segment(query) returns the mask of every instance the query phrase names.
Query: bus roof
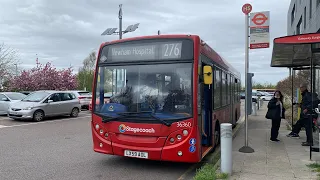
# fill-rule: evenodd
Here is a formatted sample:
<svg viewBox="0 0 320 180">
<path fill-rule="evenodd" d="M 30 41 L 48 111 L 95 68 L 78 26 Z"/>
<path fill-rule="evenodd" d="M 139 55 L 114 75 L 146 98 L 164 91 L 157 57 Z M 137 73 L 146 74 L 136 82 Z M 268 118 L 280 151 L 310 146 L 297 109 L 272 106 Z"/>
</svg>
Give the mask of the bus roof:
<svg viewBox="0 0 320 180">
<path fill-rule="evenodd" d="M 148 39 L 165 38 L 185 38 L 194 39 L 196 37 L 200 37 L 196 35 L 189 35 L 177 34 L 175 35 L 157 35 L 143 36 L 133 37 L 121 39 L 119 39 L 107 42 L 102 43 L 102 47 L 104 45 L 120 43 L 121 42 L 133 41 L 135 40 Z"/>
<path fill-rule="evenodd" d="M 198 42 L 196 41 L 199 40 L 199 44 L 202 45 L 200 49 L 200 51 L 207 55 L 209 57 L 213 59 L 219 65 L 224 68 L 231 73 L 239 78 L 241 76 L 239 71 L 238 71 L 228 62 L 220 55 L 215 51 L 208 45 L 202 40 L 201 40 L 200 36 L 196 35 L 186 34 L 171 34 L 169 35 L 157 35 L 143 36 L 127 38 L 123 39 L 119 39 L 107 42 L 102 43 L 100 47 L 101 48 L 106 45 L 113 44 L 115 44 L 123 42 L 139 40 L 144 39 L 151 39 L 164 38 L 162 39 L 169 38 L 185 38 L 193 40 L 194 42 Z"/>
</svg>

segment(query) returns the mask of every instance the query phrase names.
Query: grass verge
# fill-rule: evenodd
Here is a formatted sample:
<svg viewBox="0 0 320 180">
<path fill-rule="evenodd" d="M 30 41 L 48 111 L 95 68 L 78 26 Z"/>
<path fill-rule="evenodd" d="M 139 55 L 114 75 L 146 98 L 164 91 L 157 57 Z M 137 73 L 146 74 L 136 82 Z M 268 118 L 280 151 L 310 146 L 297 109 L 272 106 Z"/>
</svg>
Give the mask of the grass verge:
<svg viewBox="0 0 320 180">
<path fill-rule="evenodd" d="M 313 171 L 313 172 L 317 172 L 320 173 L 320 164 L 316 163 L 313 163 L 306 165 L 308 167 L 314 170 Z M 316 174 L 318 175 L 318 179 L 320 179 L 320 174 Z"/>
<path fill-rule="evenodd" d="M 214 167 L 214 165 L 210 163 L 207 163 L 203 166 L 198 170 L 197 169 L 196 177 L 195 175 L 194 180 L 213 180 L 222 179 L 226 179 L 228 178 L 228 174 L 222 173 L 217 173 L 217 167 Z"/>
<path fill-rule="evenodd" d="M 214 165 L 218 162 L 220 155 L 220 153 L 218 153 L 212 158 L 211 162 L 209 159 L 209 163 L 205 163 L 201 168 L 197 169 L 196 174 L 193 179 L 196 180 L 211 180 L 226 179 L 228 178 L 228 174 L 222 173 L 217 173 L 217 171 L 218 167 Z"/>
</svg>

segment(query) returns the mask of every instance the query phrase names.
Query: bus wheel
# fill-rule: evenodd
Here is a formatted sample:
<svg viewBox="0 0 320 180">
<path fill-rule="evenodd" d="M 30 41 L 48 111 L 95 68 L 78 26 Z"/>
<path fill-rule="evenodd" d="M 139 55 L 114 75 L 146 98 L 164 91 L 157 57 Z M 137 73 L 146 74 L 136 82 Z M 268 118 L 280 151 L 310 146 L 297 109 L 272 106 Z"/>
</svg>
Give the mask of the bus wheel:
<svg viewBox="0 0 320 180">
<path fill-rule="evenodd" d="M 214 141 L 215 145 L 214 143 L 214 150 L 220 143 L 220 124 L 217 122 L 215 126 Z"/>
<path fill-rule="evenodd" d="M 238 120 L 237 114 L 237 110 L 235 113 L 235 120 L 233 125 L 232 123 L 232 128 L 235 128 Z"/>
</svg>

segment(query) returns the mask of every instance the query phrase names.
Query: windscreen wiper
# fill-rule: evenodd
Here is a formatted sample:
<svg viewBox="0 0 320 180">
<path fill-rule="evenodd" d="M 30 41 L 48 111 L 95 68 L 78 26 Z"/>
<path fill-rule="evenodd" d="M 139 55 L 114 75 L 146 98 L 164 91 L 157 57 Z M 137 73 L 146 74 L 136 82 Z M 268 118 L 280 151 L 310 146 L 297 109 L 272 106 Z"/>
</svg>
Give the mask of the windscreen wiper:
<svg viewBox="0 0 320 180">
<path fill-rule="evenodd" d="M 129 112 L 119 113 L 119 114 L 124 116 L 125 117 L 132 117 L 132 115 L 148 114 L 149 116 L 150 117 L 156 120 L 169 127 L 170 127 L 172 123 L 170 123 L 157 117 L 152 114 L 152 112 L 148 111 L 143 111 L 139 112 Z M 142 118 L 144 117 L 138 116 L 134 116 L 137 117 Z"/>
<path fill-rule="evenodd" d="M 102 122 L 104 123 L 109 122 L 113 120 L 122 119 L 120 118 L 127 117 L 125 115 L 121 115 L 117 117 L 106 116 L 106 115 L 99 113 L 94 113 L 96 114 L 101 117 L 102 117 Z"/>
</svg>

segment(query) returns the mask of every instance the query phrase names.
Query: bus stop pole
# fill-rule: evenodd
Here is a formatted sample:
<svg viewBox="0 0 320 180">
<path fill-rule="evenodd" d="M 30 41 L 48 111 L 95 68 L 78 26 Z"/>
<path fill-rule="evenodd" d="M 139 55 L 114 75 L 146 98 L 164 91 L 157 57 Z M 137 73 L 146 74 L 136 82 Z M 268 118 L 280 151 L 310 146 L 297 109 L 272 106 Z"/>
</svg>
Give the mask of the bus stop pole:
<svg viewBox="0 0 320 180">
<path fill-rule="evenodd" d="M 294 106 L 293 105 L 294 101 L 293 103 L 294 97 L 294 86 L 293 82 L 294 78 L 294 72 L 293 68 L 289 68 L 289 75 L 291 78 L 291 86 L 292 90 L 291 97 L 291 102 L 292 106 L 291 111 L 291 115 L 292 119 L 291 117 L 292 123 L 291 125 L 292 129 L 290 130 L 293 130 L 294 115 L 293 110 Z"/>
<path fill-rule="evenodd" d="M 239 152 L 248 153 L 252 153 L 255 151 L 250 147 L 248 145 L 248 113 L 249 101 L 248 92 L 249 90 L 248 83 L 249 85 L 248 80 L 249 62 L 249 18 L 248 14 L 245 14 L 245 145 L 239 149 Z"/>
</svg>

